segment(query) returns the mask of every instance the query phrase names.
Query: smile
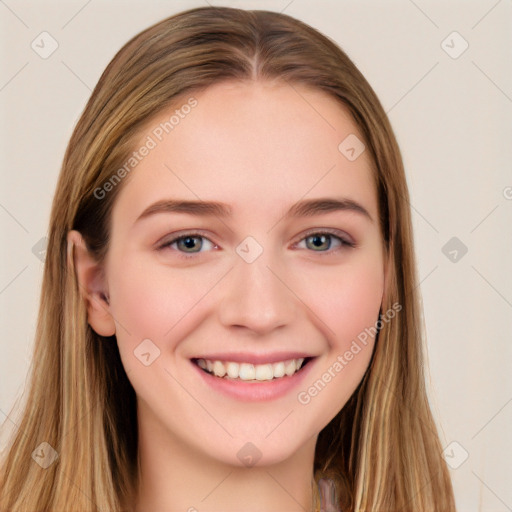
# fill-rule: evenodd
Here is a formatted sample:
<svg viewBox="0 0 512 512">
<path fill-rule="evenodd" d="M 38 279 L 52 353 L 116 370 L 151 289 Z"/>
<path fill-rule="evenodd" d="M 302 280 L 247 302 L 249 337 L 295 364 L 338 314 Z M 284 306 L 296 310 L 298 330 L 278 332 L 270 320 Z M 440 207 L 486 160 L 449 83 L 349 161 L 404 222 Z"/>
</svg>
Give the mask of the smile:
<svg viewBox="0 0 512 512">
<path fill-rule="evenodd" d="M 195 364 L 207 373 L 220 378 L 245 381 L 269 381 L 286 377 L 291 377 L 305 366 L 310 358 L 300 358 L 263 364 L 241 363 L 230 361 L 209 360 L 207 359 L 199 358 L 194 360 Z"/>
</svg>

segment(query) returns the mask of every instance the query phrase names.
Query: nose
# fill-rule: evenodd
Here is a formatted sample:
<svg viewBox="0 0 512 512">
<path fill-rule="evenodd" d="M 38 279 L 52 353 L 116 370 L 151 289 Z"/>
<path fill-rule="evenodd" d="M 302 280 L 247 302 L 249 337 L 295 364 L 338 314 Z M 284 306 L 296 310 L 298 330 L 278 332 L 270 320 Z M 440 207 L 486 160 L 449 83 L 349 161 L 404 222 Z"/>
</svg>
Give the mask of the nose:
<svg viewBox="0 0 512 512">
<path fill-rule="evenodd" d="M 247 263 L 241 259 L 235 262 L 235 266 L 228 276 L 223 288 L 218 310 L 220 322 L 228 328 L 245 328 L 261 335 L 269 333 L 276 329 L 290 324 L 297 312 L 297 298 L 287 285 L 287 275 L 276 262 L 265 256 L 265 251 L 259 258 L 251 263 Z"/>
</svg>

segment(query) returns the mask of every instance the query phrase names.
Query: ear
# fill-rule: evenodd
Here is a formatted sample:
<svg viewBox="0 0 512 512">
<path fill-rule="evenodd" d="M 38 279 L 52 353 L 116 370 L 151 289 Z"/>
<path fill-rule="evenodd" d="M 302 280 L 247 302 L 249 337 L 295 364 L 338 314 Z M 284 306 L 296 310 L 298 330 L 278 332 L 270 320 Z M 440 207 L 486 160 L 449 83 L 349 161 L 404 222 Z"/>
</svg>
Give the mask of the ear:
<svg viewBox="0 0 512 512">
<path fill-rule="evenodd" d="M 81 295 L 85 301 L 87 306 L 88 322 L 97 334 L 107 337 L 115 334 L 116 326 L 110 311 L 107 286 L 102 266 L 96 261 L 88 249 L 84 240 L 80 233 L 75 230 L 70 230 L 67 235 L 68 249 L 68 257 L 72 257 Z"/>
</svg>

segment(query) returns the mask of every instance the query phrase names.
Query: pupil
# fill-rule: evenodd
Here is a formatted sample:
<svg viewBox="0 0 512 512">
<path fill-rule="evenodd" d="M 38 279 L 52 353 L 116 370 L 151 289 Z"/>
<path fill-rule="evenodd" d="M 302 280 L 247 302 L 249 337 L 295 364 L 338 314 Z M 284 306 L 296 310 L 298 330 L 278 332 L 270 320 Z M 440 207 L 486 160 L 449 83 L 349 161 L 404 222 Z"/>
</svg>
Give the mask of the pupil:
<svg viewBox="0 0 512 512">
<path fill-rule="evenodd" d="M 198 237 L 187 237 L 183 239 L 182 238 L 181 242 L 183 246 L 187 249 L 194 249 L 196 248 L 196 244 Z"/>
<path fill-rule="evenodd" d="M 315 235 L 311 237 L 312 245 L 316 248 L 328 248 L 330 244 L 329 243 L 328 237 L 324 235 Z"/>
</svg>

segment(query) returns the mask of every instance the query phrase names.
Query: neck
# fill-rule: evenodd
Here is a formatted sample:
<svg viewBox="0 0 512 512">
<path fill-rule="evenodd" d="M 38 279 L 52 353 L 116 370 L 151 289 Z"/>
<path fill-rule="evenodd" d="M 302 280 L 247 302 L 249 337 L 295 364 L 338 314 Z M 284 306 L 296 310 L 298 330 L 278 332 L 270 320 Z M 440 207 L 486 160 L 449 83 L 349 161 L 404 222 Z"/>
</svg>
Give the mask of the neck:
<svg viewBox="0 0 512 512">
<path fill-rule="evenodd" d="M 313 504 L 316 488 L 313 478 L 313 466 L 316 435 L 287 459 L 268 466 L 235 466 L 209 457 L 207 449 L 200 452 L 172 436 L 171 432 L 146 416 L 144 421 L 139 421 L 139 487 L 136 495 L 135 512 L 314 512 Z"/>
</svg>

